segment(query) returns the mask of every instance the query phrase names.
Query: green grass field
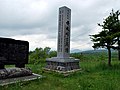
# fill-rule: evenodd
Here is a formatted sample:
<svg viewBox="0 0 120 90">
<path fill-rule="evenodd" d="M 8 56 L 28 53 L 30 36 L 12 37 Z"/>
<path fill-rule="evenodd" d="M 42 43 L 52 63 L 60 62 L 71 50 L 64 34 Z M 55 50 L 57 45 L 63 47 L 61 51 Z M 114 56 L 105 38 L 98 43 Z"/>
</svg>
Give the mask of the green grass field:
<svg viewBox="0 0 120 90">
<path fill-rule="evenodd" d="M 116 55 L 113 54 L 112 59 L 112 67 L 108 67 L 107 64 L 107 56 L 105 53 L 101 53 L 99 54 L 86 54 L 81 57 L 80 68 L 81 66 L 82 70 L 70 75 L 66 77 L 57 73 L 51 72 L 46 73 L 42 68 L 45 66 L 45 61 L 43 61 L 38 64 L 32 65 L 33 64 L 28 64 L 27 67 L 30 67 L 34 73 L 40 74 L 46 77 L 44 78 L 32 81 L 16 83 L 16 84 L 9 85 L 1 87 L 0 86 L 0 90 L 120 90 L 120 61 L 118 61 Z"/>
</svg>

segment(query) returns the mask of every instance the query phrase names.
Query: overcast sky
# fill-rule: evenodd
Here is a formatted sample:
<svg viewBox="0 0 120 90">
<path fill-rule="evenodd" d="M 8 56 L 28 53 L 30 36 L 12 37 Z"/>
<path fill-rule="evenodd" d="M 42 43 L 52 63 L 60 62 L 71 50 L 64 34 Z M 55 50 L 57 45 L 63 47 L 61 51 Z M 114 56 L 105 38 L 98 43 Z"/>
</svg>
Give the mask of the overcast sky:
<svg viewBox="0 0 120 90">
<path fill-rule="evenodd" d="M 43 48 L 47 46 L 51 48 L 53 49 L 51 50 L 56 50 L 57 46 L 57 42 L 58 22 L 58 11 L 59 7 L 63 6 L 67 6 L 71 9 L 72 17 L 71 15 L 72 20 L 71 31 L 71 49 L 75 49 L 86 50 L 92 49 L 92 43 L 90 39 L 89 35 L 92 34 L 98 33 L 102 29 L 96 24 L 98 23 L 102 23 L 103 19 L 104 18 L 109 15 L 109 14 L 113 8 L 115 11 L 120 9 L 120 0 L 0 0 L 0 37 L 8 37 L 20 40 L 25 40 L 29 41 L 30 46 L 30 50 L 33 50 L 37 47 L 41 47 Z"/>
</svg>

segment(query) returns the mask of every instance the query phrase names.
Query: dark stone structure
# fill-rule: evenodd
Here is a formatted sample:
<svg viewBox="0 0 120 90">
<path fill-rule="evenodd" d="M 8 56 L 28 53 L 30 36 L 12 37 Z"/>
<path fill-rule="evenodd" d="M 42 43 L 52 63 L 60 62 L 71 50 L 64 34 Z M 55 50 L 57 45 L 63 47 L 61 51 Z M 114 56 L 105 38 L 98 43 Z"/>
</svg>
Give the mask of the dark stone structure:
<svg viewBox="0 0 120 90">
<path fill-rule="evenodd" d="M 0 38 L 0 69 L 4 69 L 4 65 L 8 65 L 15 64 L 15 68 L 16 67 L 22 68 L 26 66 L 24 65 L 28 63 L 28 59 L 29 47 L 29 42 L 28 41 L 24 41 L 16 40 L 8 38 Z"/>
</svg>

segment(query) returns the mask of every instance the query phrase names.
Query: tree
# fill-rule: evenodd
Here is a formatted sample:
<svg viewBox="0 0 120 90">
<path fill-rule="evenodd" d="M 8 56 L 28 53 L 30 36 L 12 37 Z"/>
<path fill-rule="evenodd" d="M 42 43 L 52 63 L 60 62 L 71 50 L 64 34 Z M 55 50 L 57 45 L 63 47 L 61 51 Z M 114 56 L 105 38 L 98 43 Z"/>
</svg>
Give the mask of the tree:
<svg viewBox="0 0 120 90">
<path fill-rule="evenodd" d="M 37 63 L 35 62 L 39 63 L 41 60 L 45 60 L 48 56 L 51 48 L 47 47 L 43 48 L 37 48 L 33 51 L 30 51 L 29 53 L 29 57 L 30 63 Z"/>
<path fill-rule="evenodd" d="M 50 51 L 49 54 L 49 58 L 54 57 L 58 56 L 57 55 L 57 51 Z"/>
<path fill-rule="evenodd" d="M 120 61 L 120 22 L 119 17 L 120 13 L 119 10 L 115 12 L 114 11 L 113 9 L 109 16 L 105 19 L 104 20 L 102 26 L 101 24 L 97 24 L 101 27 L 102 27 L 103 31 L 100 32 L 100 33 L 93 35 L 89 35 L 92 37 L 90 37 L 94 43 L 93 48 L 101 48 L 99 47 L 105 48 L 105 46 L 108 50 L 109 57 L 108 62 L 109 67 L 111 64 L 111 49 L 110 51 L 111 47 L 113 49 L 117 49 L 118 51 L 118 56 Z M 114 45 L 117 44 L 117 46 Z"/>
<path fill-rule="evenodd" d="M 29 59 L 30 63 L 40 62 L 38 60 L 43 58 L 44 57 L 43 53 L 43 49 L 41 48 L 37 48 L 33 51 L 29 52 Z"/>
<path fill-rule="evenodd" d="M 115 12 L 114 11 L 113 9 L 112 11 L 108 17 L 103 21 L 103 25 L 98 24 L 100 25 L 98 26 L 100 26 L 104 29 L 109 31 L 109 34 L 107 35 L 112 35 L 114 42 L 116 42 L 117 46 L 112 46 L 113 49 L 117 49 L 118 51 L 118 58 L 120 61 L 120 22 L 119 17 L 120 13 L 119 10 Z"/>
<path fill-rule="evenodd" d="M 47 58 L 50 52 L 51 48 L 49 47 L 45 47 L 43 51 L 45 56 L 45 58 Z"/>
<path fill-rule="evenodd" d="M 104 30 L 100 32 L 99 33 L 94 35 L 89 35 L 92 37 L 90 37 L 92 40 L 94 44 L 93 47 L 93 48 L 97 49 L 95 48 L 107 48 L 108 52 L 108 65 L 111 66 L 111 46 L 115 43 L 113 41 L 113 37 L 111 36 L 107 36 L 109 32 L 110 31 Z"/>
</svg>

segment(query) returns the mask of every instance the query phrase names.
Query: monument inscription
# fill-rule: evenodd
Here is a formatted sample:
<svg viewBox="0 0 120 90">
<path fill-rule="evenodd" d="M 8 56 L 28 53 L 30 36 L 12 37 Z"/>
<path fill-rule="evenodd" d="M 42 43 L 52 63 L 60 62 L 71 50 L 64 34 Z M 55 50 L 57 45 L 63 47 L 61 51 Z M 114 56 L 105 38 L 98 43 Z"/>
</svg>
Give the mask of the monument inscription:
<svg viewBox="0 0 120 90">
<path fill-rule="evenodd" d="M 57 57 L 47 58 L 46 60 L 47 66 L 46 64 L 46 69 L 49 70 L 65 71 L 76 70 L 74 69 L 79 69 L 79 59 L 75 59 L 72 57 L 70 57 L 70 40 L 71 24 L 71 9 L 67 8 L 69 7 L 64 6 L 60 8 L 59 7 L 59 12 L 58 27 L 58 36 L 57 51 Z"/>
<path fill-rule="evenodd" d="M 58 48 L 57 53 L 57 57 L 69 57 L 70 49 L 70 33 L 71 19 L 71 9 L 70 9 L 66 7 L 63 7 L 59 8 L 59 15 L 58 30 L 58 46 L 57 50 Z"/>
</svg>

